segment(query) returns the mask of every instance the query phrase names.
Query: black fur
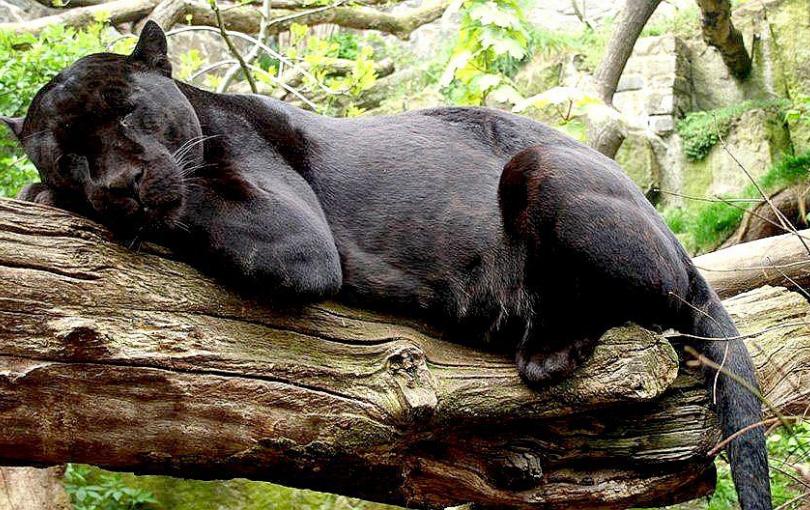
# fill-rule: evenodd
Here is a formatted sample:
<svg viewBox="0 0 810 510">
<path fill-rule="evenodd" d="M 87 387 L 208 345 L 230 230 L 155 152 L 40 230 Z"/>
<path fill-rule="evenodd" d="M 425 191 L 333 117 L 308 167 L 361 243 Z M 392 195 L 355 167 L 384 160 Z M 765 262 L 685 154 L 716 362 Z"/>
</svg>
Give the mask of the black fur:
<svg viewBox="0 0 810 510">
<path fill-rule="evenodd" d="M 607 328 L 630 320 L 714 338 L 738 335 L 717 297 L 646 199 L 613 161 L 535 121 L 484 108 L 438 108 L 379 118 L 329 119 L 263 97 L 213 94 L 170 80 L 163 33 L 148 23 L 133 56 L 97 55 L 80 60 L 37 94 L 19 134 L 44 183 L 26 190 L 23 198 L 53 203 L 97 218 L 124 236 L 145 236 L 165 242 L 202 268 L 218 272 L 233 284 L 267 294 L 277 300 L 316 300 L 336 295 L 345 300 L 417 313 L 453 330 L 516 347 L 519 372 L 529 384 L 541 385 L 570 373 L 591 352 L 594 342 Z M 744 510 L 771 508 L 763 431 L 757 428 L 731 443 L 728 454 Z M 719 377 L 717 409 L 726 435 L 761 419 L 758 400 L 728 377 Z M 726 367 L 756 385 L 752 364 L 741 341 L 701 342 L 703 353 L 719 363 L 728 346 Z M 196 169 L 187 177 L 182 169 L 191 165 Z"/>
</svg>

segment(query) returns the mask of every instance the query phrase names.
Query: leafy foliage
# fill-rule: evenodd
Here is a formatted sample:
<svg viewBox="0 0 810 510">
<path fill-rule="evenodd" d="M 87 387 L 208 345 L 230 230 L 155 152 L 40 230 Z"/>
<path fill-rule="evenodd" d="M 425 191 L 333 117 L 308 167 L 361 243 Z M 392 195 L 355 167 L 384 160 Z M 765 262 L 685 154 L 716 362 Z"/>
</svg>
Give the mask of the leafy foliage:
<svg viewBox="0 0 810 510">
<path fill-rule="evenodd" d="M 326 95 L 322 106 L 325 113 L 339 114 L 336 108 L 341 97 L 356 98 L 375 84 L 377 79 L 374 64 L 374 49 L 368 45 L 360 45 L 356 37 L 346 36 L 323 38 L 309 34 L 309 26 L 294 24 L 290 28 L 291 40 L 290 46 L 286 50 L 287 56 L 292 59 L 301 59 L 308 64 L 310 75 L 303 78 L 303 84 L 306 89 L 317 90 L 323 85 L 333 92 Z M 351 71 L 345 74 L 338 74 L 333 71 L 338 58 L 352 59 Z M 362 113 L 360 109 L 350 107 L 345 113 L 350 116 Z"/>
<path fill-rule="evenodd" d="M 65 478 L 65 484 L 72 496 L 82 489 L 84 494 L 99 493 L 98 488 L 107 480 L 112 480 L 109 484 L 123 491 L 119 506 L 78 506 L 74 498 L 74 510 L 294 510 L 396 510 L 397 507 L 363 501 L 343 496 L 289 488 L 269 483 L 238 479 L 223 481 L 202 481 L 160 476 L 141 476 L 128 473 L 112 473 L 96 467 L 81 465 L 70 465 Z M 134 501 L 125 494 L 139 494 L 137 506 L 126 506 Z"/>
<path fill-rule="evenodd" d="M 767 101 L 746 101 L 733 106 L 709 111 L 690 112 L 677 125 L 677 131 L 683 141 L 684 154 L 691 160 L 701 160 L 707 156 L 711 150 L 721 139 L 727 135 L 733 122 L 745 112 L 755 109 L 772 109 L 783 110 L 790 103 L 786 100 L 771 100 Z"/>
<path fill-rule="evenodd" d="M 64 487 L 69 496 L 75 510 L 140 510 L 148 508 L 158 502 L 151 493 L 143 489 L 131 487 L 125 484 L 121 476 L 116 474 L 103 472 L 84 465 L 68 464 L 64 479 Z"/>
<path fill-rule="evenodd" d="M 659 18 L 647 24 L 642 31 L 641 37 L 653 36 L 674 35 L 687 39 L 698 36 L 700 32 L 700 22 L 701 16 L 699 8 L 695 5 L 690 5 L 686 7 L 677 8 L 676 13 L 672 16 Z"/>
<path fill-rule="evenodd" d="M 440 83 L 451 102 L 462 105 L 481 105 L 489 95 L 496 96 L 496 101 L 519 96 L 508 80 L 518 69 L 517 64 L 528 56 L 529 34 L 521 6 L 516 0 L 465 0 L 462 8 L 460 29 L 458 39 Z"/>
<path fill-rule="evenodd" d="M 805 487 L 797 487 L 795 480 L 786 474 L 795 470 L 793 463 L 798 462 L 802 452 L 810 450 L 810 422 L 802 421 L 792 427 L 793 431 L 786 431 L 782 427 L 767 438 L 768 447 L 771 466 L 771 485 L 774 507 L 778 507 L 796 498 Z M 709 503 L 707 510 L 727 510 L 739 507 L 728 464 L 718 460 L 718 480 L 716 490 Z M 773 466 L 782 466 L 774 470 Z"/>
</svg>

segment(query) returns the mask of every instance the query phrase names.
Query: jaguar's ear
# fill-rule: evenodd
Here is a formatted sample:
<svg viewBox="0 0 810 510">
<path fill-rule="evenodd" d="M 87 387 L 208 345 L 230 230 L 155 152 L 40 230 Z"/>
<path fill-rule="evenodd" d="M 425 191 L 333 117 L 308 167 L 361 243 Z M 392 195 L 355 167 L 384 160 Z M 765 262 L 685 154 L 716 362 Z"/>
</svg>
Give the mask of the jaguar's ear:
<svg viewBox="0 0 810 510">
<path fill-rule="evenodd" d="M 16 139 L 20 140 L 21 134 L 23 127 L 24 117 L 10 117 L 0 116 L 0 122 L 7 126 Z"/>
<path fill-rule="evenodd" d="M 149 67 L 158 71 L 167 76 L 171 76 L 171 65 L 168 59 L 167 52 L 167 40 L 165 34 L 158 24 L 151 20 L 144 25 L 137 44 L 129 58 L 133 61 L 142 63 Z"/>
</svg>

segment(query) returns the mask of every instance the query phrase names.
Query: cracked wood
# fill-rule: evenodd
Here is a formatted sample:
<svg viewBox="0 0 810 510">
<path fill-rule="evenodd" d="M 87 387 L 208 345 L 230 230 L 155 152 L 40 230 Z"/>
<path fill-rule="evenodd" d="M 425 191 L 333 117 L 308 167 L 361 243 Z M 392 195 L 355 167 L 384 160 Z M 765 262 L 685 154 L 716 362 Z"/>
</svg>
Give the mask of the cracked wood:
<svg viewBox="0 0 810 510">
<path fill-rule="evenodd" d="M 714 469 L 706 453 L 718 439 L 705 393 L 687 370 L 680 369 L 677 353 L 664 338 L 631 325 L 606 332 L 592 359 L 569 380 L 537 393 L 523 387 L 507 355 L 484 352 L 439 340 L 420 324 L 326 303 L 299 310 L 276 311 L 230 291 L 163 253 L 133 253 L 110 241 L 105 229 L 60 210 L 0 199 L 0 430 L 0 463 L 14 465 L 84 462 L 115 469 L 203 478 L 247 477 L 417 507 L 443 507 L 473 501 L 485 508 L 616 508 L 659 505 L 703 495 L 712 487 Z M 766 288 L 728 302 L 743 329 L 782 321 L 789 308 L 791 318 L 808 316 L 807 302 L 784 289 Z M 759 358 L 766 388 L 778 402 L 797 406 L 807 399 L 785 389 L 808 383 L 797 376 L 808 371 L 805 359 L 777 351 Z M 779 330 L 753 339 L 766 350 L 787 338 Z M 809 334 L 804 326 L 791 331 L 790 341 L 807 347 Z M 786 363 L 789 374 L 768 367 Z"/>
</svg>

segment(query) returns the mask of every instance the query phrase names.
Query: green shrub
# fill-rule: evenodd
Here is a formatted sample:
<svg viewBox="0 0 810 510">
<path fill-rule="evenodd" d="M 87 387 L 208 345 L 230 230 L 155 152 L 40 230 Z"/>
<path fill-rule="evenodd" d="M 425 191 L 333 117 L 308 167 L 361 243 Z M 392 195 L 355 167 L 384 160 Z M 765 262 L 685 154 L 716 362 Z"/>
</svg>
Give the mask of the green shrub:
<svg viewBox="0 0 810 510">
<path fill-rule="evenodd" d="M 677 123 L 677 132 L 682 137 L 684 154 L 691 160 L 700 160 L 706 157 L 714 146 L 719 142 L 721 138 L 727 136 L 733 122 L 745 112 L 756 109 L 775 109 L 782 111 L 788 107 L 789 101 L 782 99 L 765 101 L 746 101 L 736 105 L 709 111 L 691 112 Z"/>
<path fill-rule="evenodd" d="M 796 498 L 806 488 L 798 486 L 794 479 L 781 471 L 792 472 L 791 464 L 800 458 L 802 452 L 810 449 L 810 422 L 804 421 L 792 427 L 793 431 L 787 431 L 781 428 L 767 438 L 770 461 L 772 467 L 770 476 L 773 501 L 774 507 L 778 507 Z M 718 461 L 718 478 L 716 490 L 709 503 L 707 510 L 731 510 L 739 507 L 728 464 L 723 461 Z M 773 469 L 773 466 L 781 466 L 781 470 Z"/>
<path fill-rule="evenodd" d="M 74 510 L 140 510 L 148 508 L 158 502 L 151 493 L 145 490 L 126 485 L 121 476 L 113 473 L 105 472 L 84 465 L 68 464 L 64 478 L 64 487 L 70 498 Z"/>
<path fill-rule="evenodd" d="M 658 36 L 670 34 L 685 38 L 691 38 L 699 35 L 701 23 L 701 15 L 697 5 L 690 5 L 685 8 L 679 8 L 673 16 L 662 17 L 658 20 L 647 24 L 644 28 L 641 35 L 642 37 L 651 36 Z"/>
<path fill-rule="evenodd" d="M 446 97 L 455 104 L 468 105 L 482 105 L 489 96 L 497 97 L 500 102 L 515 99 L 518 94 L 511 85 L 510 77 L 516 73 L 521 62 L 525 62 L 529 55 L 529 42 L 530 36 L 522 5 L 516 0 L 463 0 L 461 10 L 461 18 L 458 37 L 440 84 Z"/>
</svg>

